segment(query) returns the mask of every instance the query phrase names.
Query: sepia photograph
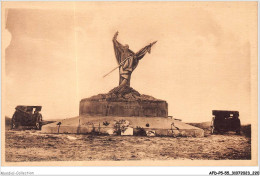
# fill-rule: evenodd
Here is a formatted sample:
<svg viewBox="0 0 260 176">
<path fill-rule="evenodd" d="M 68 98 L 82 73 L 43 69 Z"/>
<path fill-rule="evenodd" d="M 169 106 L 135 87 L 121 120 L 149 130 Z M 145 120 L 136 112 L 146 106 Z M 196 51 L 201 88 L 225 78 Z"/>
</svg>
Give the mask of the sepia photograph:
<svg viewBox="0 0 260 176">
<path fill-rule="evenodd" d="M 2 98 L 1 125 L 1 165 L 6 166 L 182 166 L 256 166 L 258 162 L 258 49 L 257 31 L 258 5 L 255 1 L 212 2 L 111 2 L 11 2 L 2 2 L 1 14 L 2 24 L 1 94 Z"/>
</svg>

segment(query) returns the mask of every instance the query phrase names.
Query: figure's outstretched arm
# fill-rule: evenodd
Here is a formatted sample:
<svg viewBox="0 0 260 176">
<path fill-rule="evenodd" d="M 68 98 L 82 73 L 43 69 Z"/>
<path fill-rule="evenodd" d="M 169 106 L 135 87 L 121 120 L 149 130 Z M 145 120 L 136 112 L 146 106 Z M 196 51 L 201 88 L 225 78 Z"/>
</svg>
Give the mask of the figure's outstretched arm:
<svg viewBox="0 0 260 176">
<path fill-rule="evenodd" d="M 118 32 L 116 32 L 114 36 L 112 41 L 113 41 L 114 48 L 115 54 L 118 64 L 120 63 L 121 59 L 121 55 L 123 48 L 122 50 L 123 47 L 124 46 L 117 41 Z"/>
<path fill-rule="evenodd" d="M 154 41 L 156 42 L 151 43 L 140 50 L 135 54 L 137 60 L 138 59 L 139 60 L 143 58 L 148 51 L 149 55 L 151 51 L 151 47 L 158 41 Z"/>
<path fill-rule="evenodd" d="M 113 39 L 113 41 L 114 47 L 119 48 L 117 49 L 122 50 L 123 45 L 117 41 L 118 31 L 117 31 L 114 36 Z"/>
<path fill-rule="evenodd" d="M 119 32 L 117 31 L 114 35 L 113 40 L 116 40 Z"/>
</svg>

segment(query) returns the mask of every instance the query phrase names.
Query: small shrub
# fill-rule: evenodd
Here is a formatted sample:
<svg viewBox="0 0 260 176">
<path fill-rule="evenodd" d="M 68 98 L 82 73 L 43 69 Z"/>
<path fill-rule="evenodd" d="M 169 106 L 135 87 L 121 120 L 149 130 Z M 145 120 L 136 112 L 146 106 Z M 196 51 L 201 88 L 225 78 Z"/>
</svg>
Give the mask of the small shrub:
<svg viewBox="0 0 260 176">
<path fill-rule="evenodd" d="M 133 135 L 140 136 L 146 136 L 146 131 L 141 127 L 137 126 L 136 129 L 135 134 Z"/>
</svg>

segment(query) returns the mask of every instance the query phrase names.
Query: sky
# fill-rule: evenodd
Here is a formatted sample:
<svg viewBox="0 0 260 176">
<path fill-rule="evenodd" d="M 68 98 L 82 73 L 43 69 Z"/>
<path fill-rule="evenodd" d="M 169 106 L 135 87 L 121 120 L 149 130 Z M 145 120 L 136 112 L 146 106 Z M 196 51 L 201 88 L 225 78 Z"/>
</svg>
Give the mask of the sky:
<svg viewBox="0 0 260 176">
<path fill-rule="evenodd" d="M 119 73 L 115 71 L 103 79 L 105 74 L 117 66 L 113 48 L 112 39 L 115 32 L 119 30 L 118 41 L 129 45 L 130 49 L 136 52 L 143 47 L 153 41 L 158 40 L 152 49 L 151 54 L 147 54 L 139 63 L 131 78 L 131 86 L 142 94 L 145 94 L 168 101 L 169 115 L 187 122 L 201 122 L 210 121 L 212 117 L 212 110 L 239 110 L 241 123 L 251 123 L 252 117 L 252 89 L 252 60 L 256 60 L 257 46 L 256 40 L 257 34 L 257 3 L 253 2 L 117 2 L 81 2 L 17 3 L 17 4 L 5 2 L 3 7 L 4 13 L 3 37 L 4 57 L 1 62 L 4 67 L 4 105 L 5 115 L 11 117 L 14 112 L 15 105 L 41 105 L 44 119 L 66 118 L 78 116 L 80 100 L 101 93 L 106 93 L 118 85 Z"/>
</svg>

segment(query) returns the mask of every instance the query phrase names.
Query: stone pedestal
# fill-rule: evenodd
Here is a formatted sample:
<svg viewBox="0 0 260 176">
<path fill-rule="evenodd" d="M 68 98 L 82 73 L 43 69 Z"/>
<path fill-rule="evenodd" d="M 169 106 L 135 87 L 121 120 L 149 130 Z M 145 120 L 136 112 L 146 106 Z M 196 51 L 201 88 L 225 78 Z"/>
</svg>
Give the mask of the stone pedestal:
<svg viewBox="0 0 260 176">
<path fill-rule="evenodd" d="M 84 99 L 83 98 L 80 102 L 79 115 L 102 116 L 113 116 L 130 117 L 134 116 L 135 117 L 168 117 L 168 105 L 166 101 L 158 99 L 148 95 L 142 95 L 131 87 L 126 87 L 119 92 L 114 91 L 116 88 L 111 90 L 108 94 L 101 94 Z"/>
<path fill-rule="evenodd" d="M 98 115 L 105 116 L 116 116 L 129 117 L 133 116 L 144 117 L 167 117 L 168 115 L 168 105 L 166 101 L 116 101 L 93 101 L 86 99 L 82 99 L 80 103 L 79 115 L 83 115 L 98 116 Z"/>
</svg>

